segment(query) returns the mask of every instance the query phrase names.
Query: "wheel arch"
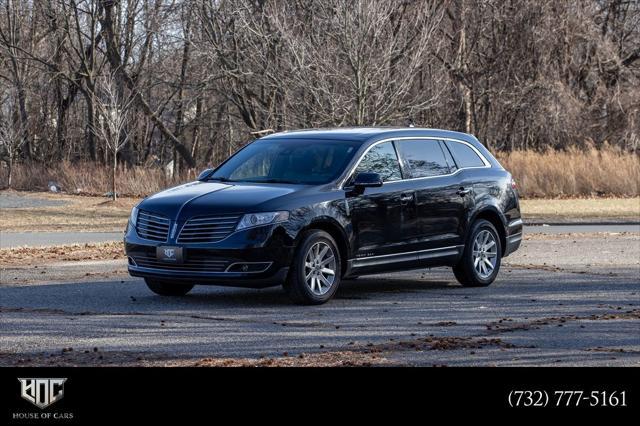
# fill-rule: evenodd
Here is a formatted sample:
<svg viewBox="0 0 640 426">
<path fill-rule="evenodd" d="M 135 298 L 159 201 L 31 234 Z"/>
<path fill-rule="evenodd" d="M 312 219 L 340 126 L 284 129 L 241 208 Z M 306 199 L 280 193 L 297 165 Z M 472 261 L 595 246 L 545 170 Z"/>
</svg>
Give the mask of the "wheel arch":
<svg viewBox="0 0 640 426">
<path fill-rule="evenodd" d="M 314 219 L 306 226 L 299 231 L 296 243 L 296 247 L 298 246 L 300 237 L 305 231 L 316 229 L 324 231 L 331 235 L 338 247 L 340 253 L 341 269 L 341 273 L 343 276 L 346 270 L 349 256 L 349 249 L 350 249 L 347 236 L 345 231 L 339 223 L 335 219 L 328 217 L 319 217 Z"/>
<path fill-rule="evenodd" d="M 506 248 L 506 220 L 502 214 L 500 214 L 499 210 L 493 206 L 488 206 L 475 214 L 470 222 L 469 230 L 471 229 L 471 225 L 477 221 L 477 220 L 482 219 L 489 221 L 495 227 L 500 239 L 502 255 L 504 255 Z"/>
</svg>

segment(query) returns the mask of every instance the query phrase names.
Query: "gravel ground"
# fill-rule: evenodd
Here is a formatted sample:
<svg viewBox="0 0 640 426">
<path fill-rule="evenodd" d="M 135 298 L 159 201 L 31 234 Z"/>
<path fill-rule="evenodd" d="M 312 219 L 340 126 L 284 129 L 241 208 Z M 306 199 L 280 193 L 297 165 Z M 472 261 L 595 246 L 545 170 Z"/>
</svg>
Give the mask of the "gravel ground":
<svg viewBox="0 0 640 426">
<path fill-rule="evenodd" d="M 522 249 L 506 260 L 498 280 L 489 288 L 473 289 L 459 287 L 447 268 L 372 276 L 344 282 L 335 300 L 323 306 L 307 307 L 291 305 L 280 289 L 253 290 L 200 286 L 183 298 L 163 298 L 149 293 L 142 280 L 129 278 L 121 261 L 74 262 L 3 270 L 0 291 L 0 365 L 537 365 L 601 365 L 640 366 L 640 234 L 560 234 L 528 237 Z"/>
</svg>

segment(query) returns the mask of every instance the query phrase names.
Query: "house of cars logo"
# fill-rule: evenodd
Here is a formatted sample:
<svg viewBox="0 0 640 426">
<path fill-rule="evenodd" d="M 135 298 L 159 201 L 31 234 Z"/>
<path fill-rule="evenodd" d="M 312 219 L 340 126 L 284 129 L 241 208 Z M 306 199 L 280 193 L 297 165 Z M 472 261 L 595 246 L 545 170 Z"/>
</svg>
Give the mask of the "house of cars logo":
<svg viewBox="0 0 640 426">
<path fill-rule="evenodd" d="M 64 397 L 64 382 L 68 379 L 64 378 L 19 378 L 21 385 L 21 396 L 28 401 L 39 408 L 43 409 L 58 401 Z"/>
</svg>

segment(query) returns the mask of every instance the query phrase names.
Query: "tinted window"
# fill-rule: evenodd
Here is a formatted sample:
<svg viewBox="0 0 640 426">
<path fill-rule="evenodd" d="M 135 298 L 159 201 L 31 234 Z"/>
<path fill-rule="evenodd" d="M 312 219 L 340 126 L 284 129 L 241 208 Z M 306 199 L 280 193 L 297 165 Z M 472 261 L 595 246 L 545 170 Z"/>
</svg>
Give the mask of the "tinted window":
<svg viewBox="0 0 640 426">
<path fill-rule="evenodd" d="M 360 172 L 372 172 L 380 174 L 384 181 L 389 181 L 400 180 L 402 177 L 398 159 L 394 148 L 392 142 L 385 142 L 372 147 L 362 159 L 355 171 L 354 175 Z"/>
<path fill-rule="evenodd" d="M 455 159 L 457 164 L 459 168 L 472 167 L 481 167 L 485 165 L 481 158 L 477 155 L 475 151 L 467 145 L 459 142 L 447 141 L 446 143 Z"/>
<path fill-rule="evenodd" d="M 414 178 L 443 175 L 449 173 L 449 169 L 443 152 L 438 141 L 432 140 L 410 140 L 408 141 L 400 141 L 398 144 L 399 151 L 411 173 L 411 177 Z"/>
<path fill-rule="evenodd" d="M 442 150 L 445 156 L 446 161 L 449 167 L 450 172 L 452 173 L 458 169 L 456 164 L 449 150 L 446 146 L 443 140 L 442 142 L 441 140 L 440 145 Z"/>
<path fill-rule="evenodd" d="M 216 170 L 210 179 L 222 179 L 232 181 L 255 182 L 275 182 L 309 184 L 323 184 L 335 179 L 344 169 L 351 160 L 361 143 L 357 142 L 330 140 L 310 140 L 274 139 L 255 141 L 242 149 Z"/>
</svg>

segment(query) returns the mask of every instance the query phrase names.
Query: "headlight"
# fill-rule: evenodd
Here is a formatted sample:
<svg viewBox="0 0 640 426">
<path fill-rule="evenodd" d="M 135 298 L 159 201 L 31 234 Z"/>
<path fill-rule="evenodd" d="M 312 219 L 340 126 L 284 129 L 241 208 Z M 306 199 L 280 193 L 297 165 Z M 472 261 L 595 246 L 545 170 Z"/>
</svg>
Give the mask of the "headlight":
<svg viewBox="0 0 640 426">
<path fill-rule="evenodd" d="M 270 224 L 287 221 L 289 218 L 289 211 L 279 211 L 277 212 L 256 213 L 248 214 L 244 215 L 238 224 L 235 230 L 240 230 L 252 227 Z"/>
<path fill-rule="evenodd" d="M 131 216 L 130 214 L 129 222 L 134 229 L 136 227 L 138 212 L 138 208 L 134 206 L 131 211 Z"/>
</svg>

